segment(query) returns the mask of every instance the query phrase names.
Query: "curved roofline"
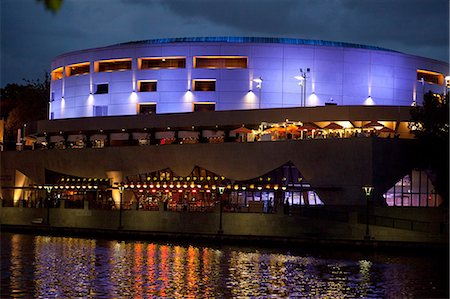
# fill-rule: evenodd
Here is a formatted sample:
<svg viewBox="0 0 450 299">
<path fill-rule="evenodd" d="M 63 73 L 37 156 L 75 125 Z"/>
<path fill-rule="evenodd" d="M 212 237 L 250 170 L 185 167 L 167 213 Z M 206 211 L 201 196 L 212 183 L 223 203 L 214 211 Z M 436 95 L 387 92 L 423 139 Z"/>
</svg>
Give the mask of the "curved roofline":
<svg viewBox="0 0 450 299">
<path fill-rule="evenodd" d="M 220 36 L 218 37 L 193 37 L 171 38 L 166 38 L 134 41 L 116 44 L 110 46 L 136 45 L 147 44 L 156 44 L 179 43 L 201 43 L 205 42 L 230 43 L 264 43 L 281 44 L 304 45 L 326 46 L 335 47 L 355 48 L 364 49 L 386 51 L 400 53 L 397 51 L 375 46 L 371 46 L 351 43 L 319 40 L 300 39 L 290 38 L 259 37 L 234 37 Z"/>
</svg>

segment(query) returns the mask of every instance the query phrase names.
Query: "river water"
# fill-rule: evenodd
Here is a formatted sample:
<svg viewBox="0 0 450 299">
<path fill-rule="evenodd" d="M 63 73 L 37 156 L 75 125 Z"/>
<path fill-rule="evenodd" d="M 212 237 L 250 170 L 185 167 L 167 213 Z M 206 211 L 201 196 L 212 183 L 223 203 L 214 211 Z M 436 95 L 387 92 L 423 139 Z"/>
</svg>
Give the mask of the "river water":
<svg viewBox="0 0 450 299">
<path fill-rule="evenodd" d="M 322 249 L 271 249 L 242 247 L 156 243 L 141 241 L 124 241 L 1 233 L 1 298 L 443 298 L 448 297 L 448 253 L 438 253 L 426 249 L 413 253 L 407 250 L 387 253 L 338 250 L 329 247 Z"/>
</svg>

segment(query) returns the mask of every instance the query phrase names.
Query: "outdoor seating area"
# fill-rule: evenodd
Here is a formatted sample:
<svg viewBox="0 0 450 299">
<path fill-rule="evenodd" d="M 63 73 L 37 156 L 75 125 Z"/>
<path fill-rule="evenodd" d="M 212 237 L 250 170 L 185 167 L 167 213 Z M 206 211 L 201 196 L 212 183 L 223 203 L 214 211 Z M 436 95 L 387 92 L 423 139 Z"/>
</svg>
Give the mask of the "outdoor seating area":
<svg viewBox="0 0 450 299">
<path fill-rule="evenodd" d="M 228 127 L 211 129 L 193 127 L 189 129 L 179 128 L 153 129 L 120 130 L 122 132 L 103 132 L 84 132 L 51 134 L 47 133 L 43 136 L 25 136 L 25 147 L 18 148 L 18 150 L 27 149 L 35 150 L 39 149 L 96 148 L 103 148 L 109 146 L 128 146 L 135 145 L 140 146 L 157 145 L 211 143 L 236 142 L 260 142 L 267 141 L 342 138 L 369 137 L 392 138 L 412 138 L 407 122 L 383 121 L 334 121 L 306 122 L 285 120 L 281 122 L 262 122 L 258 124 L 243 125 L 233 128 Z"/>
</svg>

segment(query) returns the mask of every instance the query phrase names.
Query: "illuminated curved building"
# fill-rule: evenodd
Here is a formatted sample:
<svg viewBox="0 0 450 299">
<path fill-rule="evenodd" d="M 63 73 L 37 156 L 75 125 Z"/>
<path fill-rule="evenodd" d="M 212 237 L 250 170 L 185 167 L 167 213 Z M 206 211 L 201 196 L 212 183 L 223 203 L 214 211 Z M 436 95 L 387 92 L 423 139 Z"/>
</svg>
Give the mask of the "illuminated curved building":
<svg viewBox="0 0 450 299">
<path fill-rule="evenodd" d="M 366 204 L 364 193 L 368 186 L 374 187 L 372 196 L 376 205 L 435 207 L 443 203 L 426 173 L 419 166 L 416 143 L 408 127 L 411 105 L 420 105 L 425 92 L 443 93 L 447 63 L 380 48 L 346 43 L 280 38 L 215 37 L 211 38 L 175 38 L 140 41 L 66 53 L 55 58 L 52 63 L 49 119 L 24 126 L 27 150 L 2 153 L 2 186 L 14 186 L 14 201 L 32 196 L 51 186 L 53 194 L 68 201 L 78 197 L 96 201 L 100 193 L 89 193 L 96 178 L 110 183 L 101 191 L 110 193 L 117 205 L 119 201 L 118 183 L 126 187 L 124 203 L 145 201 L 142 205 L 165 201 L 174 207 L 183 201 L 206 203 L 217 198 L 209 196 L 220 190 L 226 194 L 230 203 L 248 211 L 269 211 L 269 204 L 289 202 L 293 206 L 320 204 L 361 206 Z M 2 189 L 3 198 L 10 189 Z M 32 188 L 26 192 L 19 188 Z"/>
<path fill-rule="evenodd" d="M 281 38 L 212 37 L 208 38 L 174 38 L 139 41 L 66 53 L 55 58 L 52 63 L 51 104 L 49 119 L 53 119 L 157 113 L 172 113 L 211 110 L 232 110 L 322 106 L 326 104 L 345 105 L 373 105 L 408 106 L 421 100 L 425 91 L 443 92 L 444 75 L 448 70 L 448 65 L 443 62 L 376 47 L 336 42 Z"/>
</svg>

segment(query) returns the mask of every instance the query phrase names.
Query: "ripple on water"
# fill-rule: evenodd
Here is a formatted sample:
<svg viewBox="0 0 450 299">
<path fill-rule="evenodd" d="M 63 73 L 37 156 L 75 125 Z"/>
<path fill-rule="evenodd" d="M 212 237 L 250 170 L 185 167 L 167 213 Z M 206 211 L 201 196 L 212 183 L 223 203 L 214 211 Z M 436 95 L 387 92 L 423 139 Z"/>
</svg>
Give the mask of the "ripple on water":
<svg viewBox="0 0 450 299">
<path fill-rule="evenodd" d="M 1 283 L 2 298 L 156 298 L 160 297 L 181 298 L 222 298 L 226 297 L 243 298 L 261 297 L 266 298 L 328 298 L 361 297 L 365 298 L 448 297 L 448 283 L 444 275 L 446 266 L 433 256 L 408 257 L 383 255 L 344 258 L 328 254 L 326 258 L 312 253 L 308 255 L 249 249 L 197 247 L 139 242 L 122 242 L 75 238 L 34 236 L 4 233 L 1 237 L 2 278 Z"/>
</svg>

